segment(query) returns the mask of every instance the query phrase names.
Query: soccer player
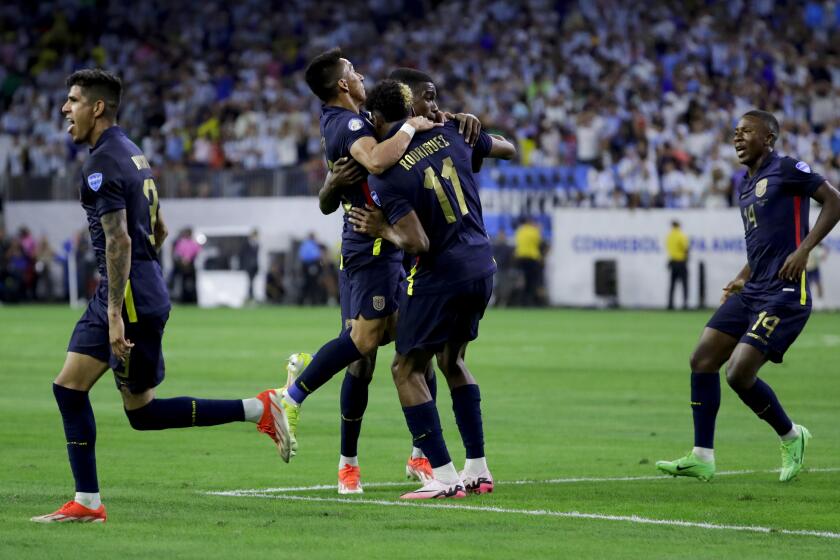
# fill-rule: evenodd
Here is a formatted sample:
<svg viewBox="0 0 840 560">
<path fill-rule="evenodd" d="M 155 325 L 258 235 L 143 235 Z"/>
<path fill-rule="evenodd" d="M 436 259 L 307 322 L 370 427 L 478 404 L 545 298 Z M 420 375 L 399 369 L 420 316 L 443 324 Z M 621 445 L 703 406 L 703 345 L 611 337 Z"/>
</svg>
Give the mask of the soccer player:
<svg viewBox="0 0 840 560">
<path fill-rule="evenodd" d="M 369 177 L 372 198 L 382 207 L 390 225 L 385 227 L 375 226 L 369 217 L 376 214 L 360 208 L 351 209 L 351 221 L 358 230 L 381 235 L 406 251 L 419 256 L 401 298 L 396 337 L 397 354 L 392 372 L 409 429 L 417 446 L 421 448 L 433 467 L 434 478 L 418 490 L 402 495 L 406 499 L 461 498 L 468 492 L 483 493 L 493 491 L 493 480 L 485 459 L 479 387 L 464 361 L 467 344 L 477 337 L 478 325 L 492 293 L 492 278 L 495 271 L 491 244 L 484 228 L 478 189 L 473 173 L 485 157 L 513 158 L 516 149 L 509 143 L 481 132 L 474 148 L 463 141 L 454 122 L 449 121 L 442 129 L 417 134 L 399 163 L 380 175 Z M 462 473 L 455 470 L 442 435 L 438 411 L 427 386 L 424 373 L 429 362 L 436 353 L 441 353 L 440 366 L 450 388 L 456 420 L 466 452 L 466 463 Z M 386 79 L 372 91 L 366 106 L 372 111 L 380 138 L 396 134 L 410 113 L 412 96 L 406 84 Z"/>
<path fill-rule="evenodd" d="M 375 352 L 395 322 L 397 291 L 402 272 L 402 251 L 387 241 L 355 232 L 345 218 L 342 240 L 340 278 L 342 329 L 338 337 L 327 343 L 312 357 L 306 354 L 294 354 L 288 369 L 290 377 L 281 402 L 289 419 L 293 451 L 297 448 L 296 432 L 301 405 L 307 397 L 345 367 L 352 366 L 345 376 L 341 397 L 342 431 L 342 448 L 339 464 L 339 494 L 362 493 L 357 453 L 357 443 L 363 414 L 366 407 L 368 386 L 375 362 Z M 333 168 L 335 163 L 351 157 L 369 173 L 380 173 L 398 161 L 416 132 L 442 126 L 420 116 L 410 119 L 400 133 L 381 143 L 377 142 L 372 124 L 360 111 L 366 97 L 364 78 L 342 54 L 340 49 L 333 49 L 315 57 L 305 69 L 305 79 L 312 92 L 322 100 L 321 131 L 329 167 Z M 343 204 L 345 210 L 372 202 L 364 173 L 349 168 L 349 187 L 321 189 L 318 202 L 323 213 L 330 214 Z"/>
<path fill-rule="evenodd" d="M 757 376 L 760 368 L 769 360 L 780 364 L 785 353 L 805 326 L 811 311 L 811 300 L 805 270 L 809 254 L 840 220 L 840 193 L 821 176 L 812 172 L 807 163 L 775 154 L 774 146 L 779 136 L 779 125 L 772 113 L 754 110 L 746 113 L 738 122 L 734 132 L 734 145 L 738 160 L 749 169 L 741 184 L 739 202 L 745 233 L 748 262 L 736 277 L 724 289 L 720 306 L 708 323 L 691 358 L 691 403 L 694 426 L 694 447 L 688 455 L 677 460 L 657 462 L 656 467 L 667 474 L 711 480 L 715 474 L 714 439 L 715 422 L 720 403 L 719 368 L 728 361 L 726 372 L 727 382 L 745 404 L 774 429 L 781 439 L 782 466 L 779 481 L 788 482 L 800 473 L 810 434 L 806 428 L 791 421 L 770 386 Z M 808 233 L 810 197 L 823 205 L 813 229 Z"/>
<path fill-rule="evenodd" d="M 290 433 L 276 390 L 265 390 L 253 399 L 212 400 L 183 397 L 165 399 L 155 398 L 155 387 L 164 380 L 164 363 L 161 342 L 171 305 L 157 255 L 167 233 L 162 217 L 157 193 L 148 160 L 116 124 L 122 88 L 120 79 L 100 69 L 78 70 L 66 80 L 69 93 L 61 110 L 69 123 L 68 131 L 74 143 L 90 145 L 90 155 L 84 164 L 80 198 L 85 211 L 101 277 L 98 289 L 72 333 L 65 362 L 52 387 L 63 421 L 69 460 L 76 486 L 75 497 L 53 513 L 32 518 L 33 522 L 105 522 L 107 513 L 100 499 L 95 456 L 96 426 L 88 392 L 109 368 L 113 369 L 130 425 L 139 431 L 223 424 L 238 421 L 250 421 L 273 439 L 286 462 L 290 452 Z"/>
<path fill-rule="evenodd" d="M 341 447 L 339 463 L 339 494 L 362 492 L 358 459 L 358 443 L 363 417 L 368 401 L 368 387 L 373 375 L 376 354 L 375 350 L 350 365 L 342 383 L 341 394 Z M 400 68 L 391 73 L 391 77 L 407 84 L 412 88 L 413 97 L 412 106 L 414 115 L 425 117 L 437 123 L 447 118 L 459 121 L 459 131 L 472 146 L 477 139 L 482 125 L 475 116 L 464 113 L 453 114 L 440 112 L 437 105 L 436 87 L 431 77 L 426 74 L 410 68 Z M 366 179 L 364 168 L 348 157 L 341 157 L 333 163 L 324 185 L 318 194 L 322 213 L 328 214 L 337 209 L 335 195 L 343 190 L 356 187 Z M 414 446 L 406 465 L 406 476 L 424 483 L 432 478 L 431 464 L 418 447 Z M 346 271 L 342 268 L 339 273 L 342 296 L 342 324 L 346 323 L 351 317 L 351 312 L 347 307 L 352 299 Z M 301 353 L 291 356 L 289 366 L 291 378 L 311 358 L 306 354 Z M 436 378 L 430 361 L 426 373 L 426 381 L 433 400 L 436 398 Z M 396 293 L 399 287 L 395 284 L 392 288 L 384 288 L 385 293 Z"/>
</svg>

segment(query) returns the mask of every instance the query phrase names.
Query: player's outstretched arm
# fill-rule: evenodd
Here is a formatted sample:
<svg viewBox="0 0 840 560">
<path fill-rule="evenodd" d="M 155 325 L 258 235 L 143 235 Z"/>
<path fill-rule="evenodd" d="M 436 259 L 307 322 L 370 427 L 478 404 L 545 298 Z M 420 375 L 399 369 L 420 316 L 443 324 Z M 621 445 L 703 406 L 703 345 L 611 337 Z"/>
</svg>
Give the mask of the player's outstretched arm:
<svg viewBox="0 0 840 560">
<path fill-rule="evenodd" d="M 493 143 L 490 151 L 488 157 L 492 158 L 510 160 L 517 156 L 517 150 L 514 144 L 503 137 L 503 136 L 495 134 L 490 134 Z"/>
<path fill-rule="evenodd" d="M 828 234 L 840 220 L 840 193 L 827 180 L 815 191 L 812 197 L 823 205 L 814 226 L 795 251 L 788 256 L 778 274 L 780 278 L 795 281 L 799 279 L 805 269 L 810 251 L 814 249 Z"/>
<path fill-rule="evenodd" d="M 376 237 L 384 238 L 410 254 L 418 254 L 427 252 L 429 248 L 429 239 L 415 211 L 410 212 L 401 218 L 393 225 L 388 224 L 383 212 L 378 208 L 367 205 L 365 208 L 352 207 L 347 218 L 354 227 L 354 231 Z"/>
<path fill-rule="evenodd" d="M 366 170 L 351 158 L 343 157 L 335 162 L 332 169 L 327 175 L 324 184 L 318 193 L 320 210 L 325 215 L 331 214 L 340 207 L 341 198 L 341 194 L 344 188 L 357 184 L 365 178 L 366 174 Z"/>
<path fill-rule="evenodd" d="M 397 134 L 380 143 L 372 136 L 365 136 L 355 141 L 350 148 L 351 156 L 371 174 L 378 175 L 397 163 L 404 153 L 416 132 L 420 132 L 444 125 L 440 123 L 435 123 L 424 117 L 413 117 L 406 122 Z"/>
<path fill-rule="evenodd" d="M 162 246 L 165 240 L 168 236 L 168 228 L 162 217 L 162 213 L 159 206 L 157 209 L 154 230 L 153 235 L 154 233 L 155 247 L 156 251 L 160 252 Z"/>
<path fill-rule="evenodd" d="M 106 240 L 106 264 L 108 279 L 108 304 L 109 338 L 113 354 L 124 360 L 133 344 L 125 339 L 122 312 L 126 286 L 129 276 L 131 257 L 131 239 L 127 230 L 126 209 L 121 209 L 102 215 L 101 222 Z"/>
</svg>

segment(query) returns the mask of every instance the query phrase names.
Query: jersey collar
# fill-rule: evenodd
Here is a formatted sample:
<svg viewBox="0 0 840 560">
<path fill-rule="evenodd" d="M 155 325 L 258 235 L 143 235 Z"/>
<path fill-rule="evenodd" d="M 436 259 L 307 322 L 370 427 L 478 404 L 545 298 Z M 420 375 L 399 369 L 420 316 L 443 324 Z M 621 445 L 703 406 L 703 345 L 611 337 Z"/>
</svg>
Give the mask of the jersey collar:
<svg viewBox="0 0 840 560">
<path fill-rule="evenodd" d="M 122 130 L 119 126 L 115 125 L 106 129 L 100 136 L 95 146 L 89 150 L 91 153 L 100 147 L 105 141 L 114 136 L 122 133 Z"/>
</svg>

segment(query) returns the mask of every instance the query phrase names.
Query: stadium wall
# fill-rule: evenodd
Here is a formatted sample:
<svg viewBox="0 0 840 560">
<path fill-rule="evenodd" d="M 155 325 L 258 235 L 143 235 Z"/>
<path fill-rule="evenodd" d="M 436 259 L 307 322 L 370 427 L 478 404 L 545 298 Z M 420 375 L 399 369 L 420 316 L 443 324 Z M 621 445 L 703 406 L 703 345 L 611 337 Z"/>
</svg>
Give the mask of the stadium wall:
<svg viewBox="0 0 840 560">
<path fill-rule="evenodd" d="M 665 242 L 672 220 L 677 219 L 691 240 L 689 263 L 689 305 L 698 306 L 699 266 L 703 262 L 705 270 L 705 305 L 712 307 L 716 306 L 723 288 L 745 264 L 746 256 L 742 222 L 737 209 L 715 210 L 617 210 L 557 209 L 553 215 L 553 240 L 547 264 L 547 283 L 550 302 L 555 305 L 572 306 L 606 306 L 615 303 L 622 307 L 647 308 L 664 308 L 667 302 L 670 273 L 668 269 Z M 831 280 L 840 278 L 840 232 L 836 231 L 825 240 L 830 252 L 821 269 L 825 306 L 840 309 L 840 287 Z M 616 265 L 617 295 L 616 301 L 595 294 L 595 267 L 598 260 L 614 260 Z M 678 305 L 682 304 L 681 286 L 674 297 Z M 814 207 L 811 212 L 812 224 L 819 210 Z"/>
<path fill-rule="evenodd" d="M 267 270 L 269 252 L 289 250 L 293 239 L 301 239 L 311 232 L 330 249 L 336 248 L 340 239 L 342 221 L 338 213 L 328 216 L 322 215 L 318 209 L 317 200 L 311 197 L 268 197 L 264 198 L 231 199 L 162 199 L 160 207 L 169 230 L 169 235 L 165 247 L 166 252 L 181 228 L 191 226 L 196 233 L 238 229 L 258 229 L 260 237 L 260 264 L 262 270 Z M 78 202 L 64 201 L 48 201 L 44 202 L 9 202 L 6 206 L 6 226 L 8 231 L 16 231 L 19 226 L 26 224 L 37 238 L 46 234 L 53 247 L 58 247 L 74 232 L 87 227 L 85 215 Z"/>
</svg>

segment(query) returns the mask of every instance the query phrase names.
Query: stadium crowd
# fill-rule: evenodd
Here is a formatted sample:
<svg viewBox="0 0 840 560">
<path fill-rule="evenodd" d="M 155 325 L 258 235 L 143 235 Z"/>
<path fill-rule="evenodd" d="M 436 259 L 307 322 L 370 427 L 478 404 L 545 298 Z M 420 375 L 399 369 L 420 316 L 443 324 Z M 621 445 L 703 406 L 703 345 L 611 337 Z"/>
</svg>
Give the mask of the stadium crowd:
<svg viewBox="0 0 840 560">
<path fill-rule="evenodd" d="M 529 0 L 515 3 L 500 1 L 368 0 L 365 5 L 336 1 L 287 0 L 282 2 L 155 0 L 129 10 L 119 3 L 63 0 L 26 6 L 14 2 L 0 8 L 0 175 L 59 175 L 76 172 L 80 154 L 68 141 L 58 108 L 65 94 L 64 77 L 81 66 L 102 66 L 120 73 L 126 85 L 120 122 L 157 168 L 157 173 L 183 174 L 185 169 L 305 167 L 316 178 L 323 170 L 317 102 L 305 85 L 301 74 L 308 56 L 339 44 L 369 80 L 376 81 L 398 66 L 416 66 L 436 76 L 442 108 L 475 112 L 486 126 L 517 139 L 522 167 L 574 169 L 580 192 L 563 203 L 603 207 L 625 206 L 718 207 L 731 205 L 739 168 L 728 140 L 737 117 L 754 106 L 773 111 L 784 124 L 778 151 L 804 159 L 836 185 L 840 177 L 840 2 L 754 0 L 659 2 Z"/>
</svg>

